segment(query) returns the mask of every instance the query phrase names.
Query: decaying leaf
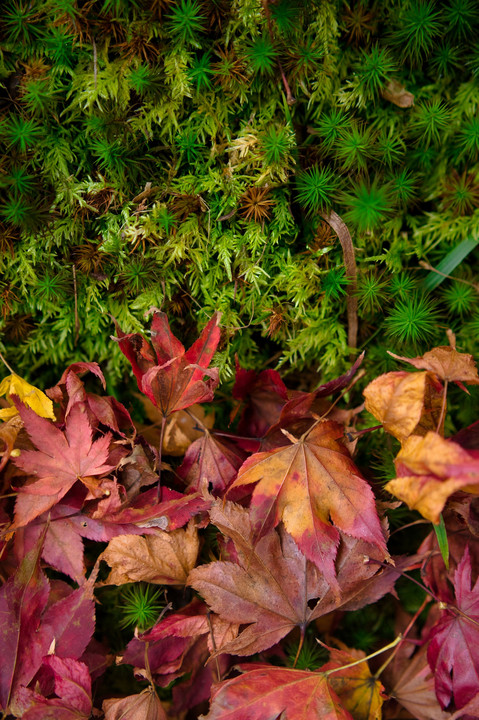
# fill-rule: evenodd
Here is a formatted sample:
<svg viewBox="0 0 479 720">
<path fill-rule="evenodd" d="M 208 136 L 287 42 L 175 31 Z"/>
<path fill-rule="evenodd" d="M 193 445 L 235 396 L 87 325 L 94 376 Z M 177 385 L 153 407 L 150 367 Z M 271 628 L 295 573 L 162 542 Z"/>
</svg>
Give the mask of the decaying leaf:
<svg viewBox="0 0 479 720">
<path fill-rule="evenodd" d="M 458 490 L 463 490 L 479 494 L 479 459 L 455 443 L 434 432 L 428 432 L 424 437 L 413 435 L 406 440 L 395 461 L 397 477 L 386 485 L 385 489 L 407 504 L 412 509 L 417 509 L 426 519 L 438 524 L 440 515 L 449 496 Z"/>
<path fill-rule="evenodd" d="M 22 378 L 15 374 L 11 374 L 3 379 L 0 383 L 0 397 L 6 396 L 10 406 L 6 408 L 0 408 L 0 420 L 8 420 L 18 414 L 17 408 L 12 400 L 12 396 L 16 396 L 26 405 L 32 409 L 38 416 L 55 420 L 52 400 L 40 390 L 30 384 Z"/>
<path fill-rule="evenodd" d="M 366 409 L 380 421 L 386 431 L 398 439 L 402 444 L 411 434 L 423 435 L 430 430 L 436 430 L 441 411 L 442 401 L 442 387 L 429 372 L 411 373 L 400 371 L 381 375 L 370 383 L 364 391 Z"/>
<path fill-rule="evenodd" d="M 105 720 L 167 720 L 167 715 L 153 687 L 151 685 L 138 694 L 120 698 L 111 698 L 103 701 L 103 710 L 105 714 Z"/>
<path fill-rule="evenodd" d="M 382 90 L 381 93 L 384 99 L 401 108 L 408 108 L 414 105 L 414 95 L 405 88 L 401 83 L 396 80 L 389 80 Z"/>
<path fill-rule="evenodd" d="M 392 675 L 393 683 L 389 694 L 418 720 L 448 720 L 450 715 L 441 709 L 434 690 L 434 677 L 427 661 L 426 652 L 427 648 L 424 644 L 415 654 L 413 658 L 404 660 Z"/>
<path fill-rule="evenodd" d="M 179 529 L 169 532 L 158 530 L 145 536 L 129 535 L 121 535 L 112 539 L 102 556 L 112 569 L 105 583 L 119 585 L 126 583 L 143 581 L 158 584 L 181 585 L 185 583 L 189 572 L 195 566 L 199 547 L 198 534 L 193 520 L 186 529 Z"/>
<path fill-rule="evenodd" d="M 273 530 L 255 543 L 251 521 L 246 510 L 232 503 L 226 503 L 224 507 L 218 500 L 210 511 L 211 521 L 235 544 L 237 562 L 218 561 L 191 570 L 188 581 L 205 599 L 214 612 L 227 621 L 247 625 L 236 638 L 223 647 L 223 651 L 239 655 L 250 655 L 269 648 L 284 637 L 296 626 L 303 632 L 308 623 L 339 607 L 352 610 L 372 602 L 391 590 L 397 577 L 393 570 L 378 570 L 378 565 L 365 562 L 367 556 L 382 556 L 381 551 L 371 544 L 349 538 L 341 542 L 337 563 L 337 579 L 332 587 L 322 572 L 301 553 L 291 536 L 283 530 L 280 534 Z"/>
<path fill-rule="evenodd" d="M 472 355 L 458 352 L 454 347 L 448 346 L 441 346 L 433 348 L 431 351 L 426 352 L 423 356 L 414 358 L 408 358 L 389 352 L 390 356 L 408 363 L 419 369 L 429 371 L 433 373 L 443 381 L 455 382 L 459 384 L 464 383 L 472 385 L 479 385 L 479 378 L 476 365 L 473 359 Z"/>
<path fill-rule="evenodd" d="M 319 423 L 297 440 L 293 438 L 288 445 L 265 452 L 254 454 L 245 461 L 229 491 L 255 482 L 250 511 L 256 536 L 260 538 L 282 520 L 286 529 L 294 539 L 305 556 L 319 567 L 330 582 L 334 583 L 336 574 L 334 564 L 340 537 L 339 530 L 354 537 L 362 539 L 377 546 L 387 556 L 386 546 L 376 510 L 373 493 L 368 483 L 361 477 L 346 448 L 340 441 L 344 433 L 343 427 L 335 422 L 325 421 Z"/>
</svg>

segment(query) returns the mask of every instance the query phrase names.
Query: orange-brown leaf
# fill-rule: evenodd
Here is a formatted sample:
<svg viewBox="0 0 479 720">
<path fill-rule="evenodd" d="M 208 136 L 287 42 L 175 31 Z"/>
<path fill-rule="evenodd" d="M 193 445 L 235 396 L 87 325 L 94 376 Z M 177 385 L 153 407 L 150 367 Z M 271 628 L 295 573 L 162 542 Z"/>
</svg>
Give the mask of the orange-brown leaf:
<svg viewBox="0 0 479 720">
<path fill-rule="evenodd" d="M 120 698 L 111 698 L 103 701 L 103 710 L 105 714 L 105 720 L 167 720 L 167 715 L 162 705 L 153 688 L 150 686 L 138 694 Z"/>
<path fill-rule="evenodd" d="M 105 583 L 119 585 L 126 583 L 144 581 L 157 584 L 181 585 L 185 583 L 189 572 L 195 565 L 199 548 L 198 533 L 192 520 L 186 529 L 180 529 L 170 532 L 158 530 L 144 537 L 135 535 L 120 535 L 112 539 L 102 556 L 112 569 Z"/>
<path fill-rule="evenodd" d="M 398 439 L 402 444 L 411 434 L 423 435 L 430 430 L 436 430 L 439 419 L 442 402 L 442 389 L 430 373 L 410 373 L 403 371 L 382 374 L 370 383 L 364 391 L 366 409 L 380 421 L 386 431 Z"/>
<path fill-rule="evenodd" d="M 479 460 L 452 440 L 446 440 L 436 432 L 428 432 L 425 437 L 414 435 L 406 440 L 395 461 L 397 474 L 397 478 L 389 482 L 385 488 L 399 499 L 407 503 L 410 508 L 418 510 L 424 517 L 434 523 L 439 523 L 440 515 L 449 496 L 460 489 L 479 494 Z"/>
<path fill-rule="evenodd" d="M 475 385 L 479 385 L 479 378 L 476 365 L 473 359 L 472 355 L 458 352 L 455 348 L 448 346 L 439 346 L 430 351 L 426 352 L 422 357 L 408 358 L 389 353 L 393 357 L 408 363 L 417 368 L 435 373 L 442 381 L 457 382 L 464 382 L 468 384 Z"/>
</svg>

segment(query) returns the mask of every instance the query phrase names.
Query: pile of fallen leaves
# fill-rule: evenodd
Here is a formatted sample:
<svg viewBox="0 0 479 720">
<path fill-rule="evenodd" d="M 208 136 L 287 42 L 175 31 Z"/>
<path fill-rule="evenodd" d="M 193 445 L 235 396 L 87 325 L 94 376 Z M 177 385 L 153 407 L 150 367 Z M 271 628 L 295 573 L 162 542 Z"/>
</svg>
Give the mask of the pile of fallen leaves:
<svg viewBox="0 0 479 720">
<path fill-rule="evenodd" d="M 211 407 L 218 381 L 218 370 L 209 367 L 221 336 L 215 315 L 188 352 L 172 334 L 165 314 L 154 312 L 150 340 L 117 329 L 119 346 L 130 362 L 152 422 L 139 428 L 119 400 L 87 391 L 82 377 L 94 375 L 105 388 L 104 376 L 96 363 L 74 363 L 45 395 L 12 373 L 0 384 L 2 461 L 0 632 L 2 637 L 0 704 L 4 717 L 51 720 L 158 720 L 162 719 L 259 720 L 415 718 L 437 720 L 479 717 L 479 600 L 478 567 L 479 503 L 479 421 L 450 439 L 443 436 L 449 384 L 479 384 L 474 360 L 451 345 L 433 349 L 420 358 L 398 358 L 416 369 L 388 373 L 373 380 L 365 389 L 365 407 L 402 446 L 395 461 L 396 475 L 379 498 L 352 459 L 365 431 L 357 429 L 363 407 L 348 410 L 344 399 L 359 375 L 360 357 L 347 374 L 310 392 L 289 391 L 276 371 L 253 372 L 237 368 L 231 423 L 236 432 L 215 430 Z M 95 619 L 96 599 L 105 587 L 147 583 L 165 591 L 165 607 L 153 624 L 139 623 L 123 651 L 113 653 Z M 335 638 L 347 613 L 378 604 L 405 575 L 425 592 L 423 603 L 411 614 L 398 604 L 396 638 L 368 654 Z M 396 557 L 388 552 L 388 513 L 402 502 L 418 512 L 431 530 L 413 554 Z M 105 693 L 104 672 L 114 666 L 129 667 L 138 692 Z M 299 660 L 311 637 L 323 660 L 314 668 Z"/>
</svg>

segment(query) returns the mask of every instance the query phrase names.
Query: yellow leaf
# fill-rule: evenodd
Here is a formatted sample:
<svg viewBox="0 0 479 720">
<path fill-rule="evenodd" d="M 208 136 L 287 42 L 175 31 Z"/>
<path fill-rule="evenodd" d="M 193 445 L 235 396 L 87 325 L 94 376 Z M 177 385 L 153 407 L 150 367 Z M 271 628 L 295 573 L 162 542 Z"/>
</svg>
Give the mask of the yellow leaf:
<svg viewBox="0 0 479 720">
<path fill-rule="evenodd" d="M 42 391 L 30 384 L 15 373 L 4 378 L 0 384 L 0 396 L 6 396 L 10 404 L 10 407 L 0 409 L 0 419 L 7 420 L 13 417 L 17 414 L 17 410 L 10 399 L 12 395 L 16 395 L 38 415 L 45 418 L 55 419 L 52 402 Z"/>
</svg>

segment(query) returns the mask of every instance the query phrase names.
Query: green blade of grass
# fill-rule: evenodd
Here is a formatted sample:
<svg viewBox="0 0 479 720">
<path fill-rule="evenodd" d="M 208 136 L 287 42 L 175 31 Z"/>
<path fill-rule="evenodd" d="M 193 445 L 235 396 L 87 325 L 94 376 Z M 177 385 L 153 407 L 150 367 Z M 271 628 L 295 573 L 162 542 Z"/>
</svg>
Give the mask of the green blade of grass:
<svg viewBox="0 0 479 720">
<path fill-rule="evenodd" d="M 472 239 L 466 239 L 454 248 L 441 260 L 436 269 L 438 272 L 430 271 L 423 282 L 423 287 L 428 291 L 433 290 L 445 280 L 445 276 L 450 275 L 472 250 L 477 247 L 479 241 Z"/>
<path fill-rule="evenodd" d="M 440 522 L 436 525 L 433 526 L 435 531 L 439 547 L 446 569 L 449 570 L 449 548 L 447 534 L 444 521 L 443 515 L 441 513 L 440 518 Z"/>
</svg>

